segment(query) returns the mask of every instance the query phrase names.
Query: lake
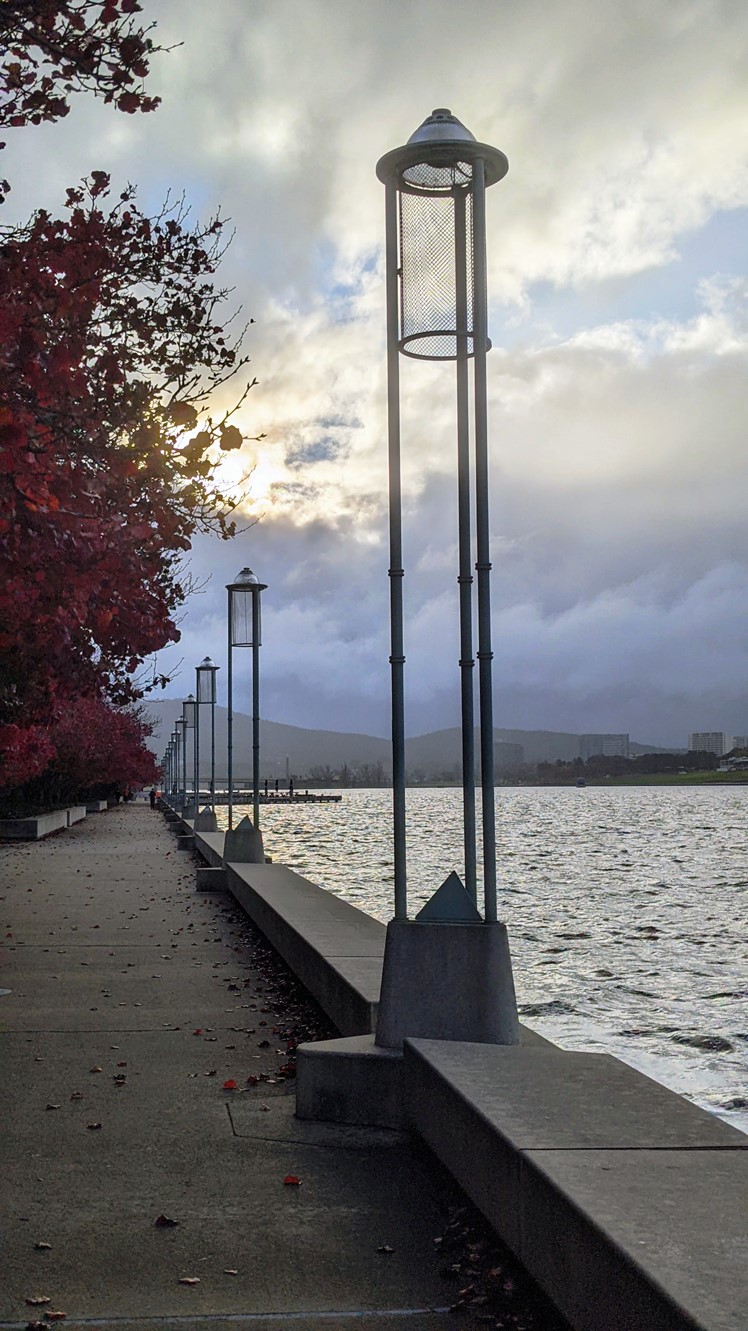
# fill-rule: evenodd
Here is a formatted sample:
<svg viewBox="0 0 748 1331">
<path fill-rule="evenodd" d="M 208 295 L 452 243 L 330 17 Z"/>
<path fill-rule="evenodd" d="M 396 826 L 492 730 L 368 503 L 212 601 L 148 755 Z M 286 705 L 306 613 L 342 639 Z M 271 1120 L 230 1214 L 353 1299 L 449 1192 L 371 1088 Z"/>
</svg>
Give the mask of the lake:
<svg viewBox="0 0 748 1331">
<path fill-rule="evenodd" d="M 748 1132 L 748 786 L 587 788 L 496 788 L 499 914 L 508 926 L 520 1016 L 525 1022 L 565 1048 L 609 1052 Z M 261 808 L 261 820 L 267 853 L 384 922 L 392 916 L 391 793 L 387 790 L 351 789 L 338 804 Z M 460 789 L 412 789 L 407 792 L 409 912 L 413 916 L 453 868 L 462 871 L 461 793 Z M 226 809 L 218 809 L 219 823 L 225 826 Z"/>
</svg>

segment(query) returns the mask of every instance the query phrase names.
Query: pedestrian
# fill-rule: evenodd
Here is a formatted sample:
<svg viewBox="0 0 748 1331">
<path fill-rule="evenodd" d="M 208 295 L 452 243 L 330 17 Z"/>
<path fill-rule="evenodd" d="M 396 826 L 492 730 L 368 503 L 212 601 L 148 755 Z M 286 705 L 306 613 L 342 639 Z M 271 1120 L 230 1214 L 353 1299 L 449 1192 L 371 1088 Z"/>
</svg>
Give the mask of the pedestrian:
<svg viewBox="0 0 748 1331">
<path fill-rule="evenodd" d="M 293 778 L 289 778 L 289 783 L 288 790 L 289 798 L 293 798 L 294 791 L 294 787 Z"/>
<path fill-rule="evenodd" d="M 151 788 L 149 796 L 151 809 L 155 809 L 156 805 L 156 792 L 155 788 Z"/>
</svg>

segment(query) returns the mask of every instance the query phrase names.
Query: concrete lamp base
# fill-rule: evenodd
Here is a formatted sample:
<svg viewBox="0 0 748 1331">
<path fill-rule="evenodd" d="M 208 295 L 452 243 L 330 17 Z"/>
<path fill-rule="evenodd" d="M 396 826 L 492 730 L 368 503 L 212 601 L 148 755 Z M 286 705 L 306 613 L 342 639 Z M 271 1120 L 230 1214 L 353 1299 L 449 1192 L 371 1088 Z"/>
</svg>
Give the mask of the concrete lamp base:
<svg viewBox="0 0 748 1331">
<path fill-rule="evenodd" d="M 376 1043 L 386 1048 L 401 1049 L 405 1037 L 451 1040 L 504 1045 L 519 1045 L 520 1033 L 507 932 L 504 923 L 435 922 L 428 920 L 391 920 L 387 928 Z"/>
<path fill-rule="evenodd" d="M 214 811 L 207 806 L 198 811 L 194 819 L 193 828 L 195 832 L 203 832 L 212 833 L 218 831 L 217 819 Z"/>
<path fill-rule="evenodd" d="M 261 831 L 256 828 L 248 816 L 244 816 L 235 828 L 226 832 L 224 842 L 223 859 L 224 865 L 231 863 L 266 863 Z"/>
</svg>

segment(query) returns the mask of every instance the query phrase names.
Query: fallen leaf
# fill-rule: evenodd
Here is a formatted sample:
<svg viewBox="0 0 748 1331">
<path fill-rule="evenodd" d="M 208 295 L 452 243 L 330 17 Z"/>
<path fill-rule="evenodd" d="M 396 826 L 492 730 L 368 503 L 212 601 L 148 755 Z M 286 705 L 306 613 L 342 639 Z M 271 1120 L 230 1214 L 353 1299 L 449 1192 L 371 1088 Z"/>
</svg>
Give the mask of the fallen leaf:
<svg viewBox="0 0 748 1331">
<path fill-rule="evenodd" d="M 37 1251 L 43 1251 L 50 1250 L 52 1245 L 47 1242 L 43 1241 L 38 1241 L 34 1243 L 34 1249 Z"/>
<path fill-rule="evenodd" d="M 197 1028 L 193 1030 L 193 1035 L 198 1036 L 203 1035 L 204 1033 L 204 1028 Z"/>
<path fill-rule="evenodd" d="M 238 1269 L 230 1268 L 224 1268 L 223 1273 L 234 1276 L 238 1275 Z"/>
<path fill-rule="evenodd" d="M 34 1320 L 26 1324 L 25 1331 L 46 1331 L 47 1324 L 44 1321 Z"/>
<path fill-rule="evenodd" d="M 222 1089 L 226 1090 L 231 1091 L 238 1089 L 238 1085 L 235 1079 L 231 1078 L 224 1081 Z"/>
<path fill-rule="evenodd" d="M 45 1107 L 46 1110 L 57 1110 L 62 1107 L 58 1104 L 48 1103 Z"/>
<path fill-rule="evenodd" d="M 301 1186 L 301 1179 L 294 1175 L 290 1174 L 285 1177 L 283 1181 L 284 1185 L 291 1186 Z"/>
<path fill-rule="evenodd" d="M 268 1105 L 264 1103 L 260 1105 L 260 1108 L 262 1112 L 269 1112 L 269 1107 Z"/>
<path fill-rule="evenodd" d="M 91 1074 L 92 1073 L 101 1073 L 103 1069 L 99 1066 L 95 1066 L 90 1069 Z"/>
<path fill-rule="evenodd" d="M 176 1227 L 179 1223 L 179 1222 L 163 1213 L 156 1218 L 154 1223 L 156 1227 L 165 1228 L 169 1228 Z"/>
<path fill-rule="evenodd" d="M 43 1317 L 49 1322 L 64 1320 L 67 1316 L 66 1312 L 58 1310 L 59 1311 L 46 1310 Z"/>
<path fill-rule="evenodd" d="M 178 1284 L 193 1286 L 200 1283 L 200 1278 L 194 1277 L 186 1277 L 188 1276 L 179 1278 Z"/>
<path fill-rule="evenodd" d="M 84 1099 L 84 1093 L 79 1091 L 71 1093 L 70 1101 L 79 1101 Z"/>
<path fill-rule="evenodd" d="M 394 1253 L 395 1249 L 391 1246 L 387 1244 L 384 1244 L 377 1247 L 376 1252 L 389 1255 Z"/>
<path fill-rule="evenodd" d="M 247 1078 L 247 1085 L 252 1086 L 257 1086 L 259 1078 L 251 1073 Z"/>
<path fill-rule="evenodd" d="M 25 1299 L 26 1305 L 34 1307 L 40 1307 L 50 1304 L 52 1300 L 49 1296 L 36 1295 L 34 1296 L 27 1296 Z"/>
<path fill-rule="evenodd" d="M 101 1122 L 94 1122 L 86 1124 L 89 1130 L 98 1130 L 102 1128 Z"/>
</svg>

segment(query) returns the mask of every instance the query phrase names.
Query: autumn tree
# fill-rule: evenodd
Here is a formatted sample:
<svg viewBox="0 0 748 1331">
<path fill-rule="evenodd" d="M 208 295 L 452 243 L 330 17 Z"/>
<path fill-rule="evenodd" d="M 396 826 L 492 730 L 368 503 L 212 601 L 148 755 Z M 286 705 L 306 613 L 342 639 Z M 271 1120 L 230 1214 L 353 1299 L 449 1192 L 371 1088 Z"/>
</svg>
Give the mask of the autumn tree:
<svg viewBox="0 0 748 1331">
<path fill-rule="evenodd" d="M 63 218 L 39 210 L 25 226 L 0 229 L 0 789 L 36 780 L 59 760 L 59 724 L 80 705 L 89 717 L 132 703 L 138 693 L 131 677 L 144 658 L 179 636 L 174 616 L 187 591 L 181 561 L 195 532 L 210 530 L 231 537 L 236 500 L 222 493 L 215 473 L 220 452 L 240 448 L 244 438 L 231 418 L 254 383 L 238 378 L 232 407 L 215 416 L 210 404 L 217 389 L 246 372 L 237 337 L 227 335 L 223 313 L 228 293 L 214 282 L 226 241 L 223 220 L 194 225 L 183 201 L 168 202 L 155 218 L 142 213 L 133 187 L 113 194 L 107 173 L 95 170 L 81 185 L 68 190 Z M 151 41 L 128 19 L 141 7 L 133 1 L 27 4 L 2 1 L 0 31 L 14 40 L 3 65 L 6 95 L 18 79 L 12 121 L 56 118 L 67 92 L 88 86 L 124 110 L 149 110 L 156 103 L 131 86 L 146 73 Z"/>
</svg>

